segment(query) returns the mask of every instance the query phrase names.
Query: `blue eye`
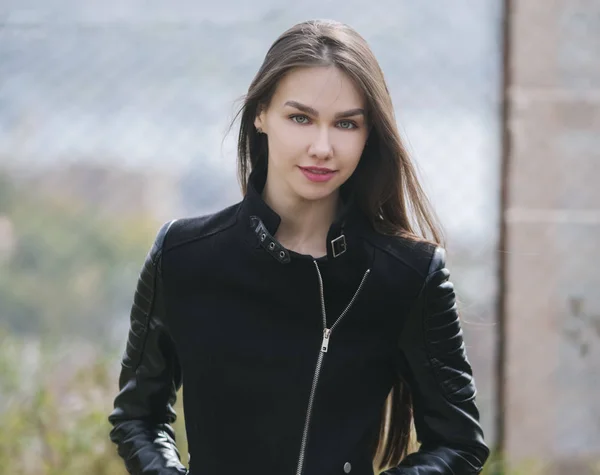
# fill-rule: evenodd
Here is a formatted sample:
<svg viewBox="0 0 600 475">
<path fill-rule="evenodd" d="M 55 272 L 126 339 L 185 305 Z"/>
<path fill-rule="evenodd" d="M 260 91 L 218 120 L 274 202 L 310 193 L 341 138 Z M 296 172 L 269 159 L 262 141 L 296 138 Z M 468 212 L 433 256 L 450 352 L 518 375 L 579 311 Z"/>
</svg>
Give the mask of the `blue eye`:
<svg viewBox="0 0 600 475">
<path fill-rule="evenodd" d="M 291 120 L 300 125 L 305 125 L 309 123 L 310 119 L 305 115 L 300 114 L 290 115 L 289 117 Z M 357 129 L 358 127 L 353 121 L 347 120 L 343 120 L 338 123 L 338 127 L 342 129 L 349 130 Z M 345 125 L 339 125 L 343 123 Z"/>
<path fill-rule="evenodd" d="M 343 129 L 348 129 L 348 130 L 352 129 L 357 128 L 357 125 L 351 121 L 343 120 L 345 121 L 340 121 L 339 124 L 347 124 L 350 126 L 346 127 L 340 127 Z"/>
<path fill-rule="evenodd" d="M 303 115 L 293 115 L 289 117 L 291 118 L 290 119 L 295 122 L 302 125 L 307 123 L 309 118 Z M 306 119 L 306 122 L 300 122 L 294 119 Z"/>
</svg>

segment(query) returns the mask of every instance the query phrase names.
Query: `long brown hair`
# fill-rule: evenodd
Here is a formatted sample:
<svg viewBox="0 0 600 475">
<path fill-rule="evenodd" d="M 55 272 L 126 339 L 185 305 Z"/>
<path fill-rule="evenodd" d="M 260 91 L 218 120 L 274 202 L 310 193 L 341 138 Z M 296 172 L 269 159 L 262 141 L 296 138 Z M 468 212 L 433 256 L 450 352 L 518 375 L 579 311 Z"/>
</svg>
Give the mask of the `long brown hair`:
<svg viewBox="0 0 600 475">
<path fill-rule="evenodd" d="M 345 73 L 364 94 L 366 105 L 366 117 L 370 130 L 365 147 L 357 168 L 351 178 L 358 205 L 370 219 L 374 228 L 381 233 L 416 240 L 424 240 L 438 244 L 442 243 L 441 227 L 418 180 L 415 168 L 400 138 L 390 95 L 381 68 L 366 41 L 348 25 L 330 20 L 311 20 L 296 24 L 285 32 L 271 45 L 261 66 L 250 85 L 241 107 L 231 124 L 241 115 L 238 143 L 238 177 L 244 195 L 247 189 L 248 178 L 254 166 L 268 155 L 266 136 L 258 133 L 254 125 L 255 117 L 268 106 L 280 79 L 291 70 L 298 67 L 335 66 Z M 373 456 L 380 468 L 397 465 L 407 455 L 410 446 L 412 419 L 412 403 L 408 387 L 399 379 L 393 387 L 383 408 L 379 437 Z"/>
</svg>

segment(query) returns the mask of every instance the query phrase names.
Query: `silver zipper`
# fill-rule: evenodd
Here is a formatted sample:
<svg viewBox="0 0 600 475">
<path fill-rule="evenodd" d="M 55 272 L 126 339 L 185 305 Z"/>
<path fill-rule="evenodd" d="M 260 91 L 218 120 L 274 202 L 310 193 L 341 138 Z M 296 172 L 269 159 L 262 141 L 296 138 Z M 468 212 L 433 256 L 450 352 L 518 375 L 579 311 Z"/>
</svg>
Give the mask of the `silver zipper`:
<svg viewBox="0 0 600 475">
<path fill-rule="evenodd" d="M 323 338 L 320 350 L 318 356 L 311 389 L 305 421 L 296 475 L 302 475 L 309 428 L 314 399 L 321 369 L 325 354 L 328 350 L 330 342 L 330 337 L 333 330 L 347 313 L 353 304 L 361 290 L 371 270 L 367 269 L 357 289 L 349 303 L 331 327 L 327 329 L 327 324 L 323 284 L 322 277 L 317 262 L 313 261 L 315 265 L 319 279 L 320 297 L 323 322 Z"/>
</svg>

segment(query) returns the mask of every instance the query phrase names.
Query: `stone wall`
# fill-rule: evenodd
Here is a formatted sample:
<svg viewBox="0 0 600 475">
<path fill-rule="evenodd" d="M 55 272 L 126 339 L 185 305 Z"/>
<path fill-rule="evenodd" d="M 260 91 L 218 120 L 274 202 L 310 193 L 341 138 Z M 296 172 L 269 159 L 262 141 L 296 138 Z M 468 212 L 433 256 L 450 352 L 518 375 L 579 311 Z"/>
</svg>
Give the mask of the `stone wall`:
<svg viewBox="0 0 600 475">
<path fill-rule="evenodd" d="M 507 191 L 505 264 L 506 268 L 505 320 L 506 328 L 504 393 L 504 449 L 512 462 L 535 458 L 559 467 L 555 473 L 586 473 L 581 461 L 600 459 L 600 0 L 513 0 L 509 8 L 508 105 Z"/>
</svg>

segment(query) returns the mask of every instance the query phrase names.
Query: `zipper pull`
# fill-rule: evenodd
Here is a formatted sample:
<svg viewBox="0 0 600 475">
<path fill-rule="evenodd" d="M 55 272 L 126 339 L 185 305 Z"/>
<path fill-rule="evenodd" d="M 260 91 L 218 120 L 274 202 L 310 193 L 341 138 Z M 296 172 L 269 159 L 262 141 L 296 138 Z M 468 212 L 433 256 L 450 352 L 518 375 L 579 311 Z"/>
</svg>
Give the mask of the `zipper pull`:
<svg viewBox="0 0 600 475">
<path fill-rule="evenodd" d="M 331 329 L 325 328 L 324 331 L 321 351 L 325 353 L 328 351 L 329 340 L 331 331 Z"/>
</svg>

